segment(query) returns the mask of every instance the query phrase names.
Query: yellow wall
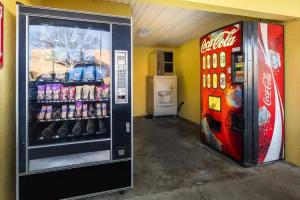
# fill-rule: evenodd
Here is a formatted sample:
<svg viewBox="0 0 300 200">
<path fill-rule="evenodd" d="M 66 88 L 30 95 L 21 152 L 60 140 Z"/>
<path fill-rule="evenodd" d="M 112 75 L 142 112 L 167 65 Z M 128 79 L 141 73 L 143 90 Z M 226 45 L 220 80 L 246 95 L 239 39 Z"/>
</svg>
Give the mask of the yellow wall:
<svg viewBox="0 0 300 200">
<path fill-rule="evenodd" d="M 200 54 L 199 39 L 195 39 L 190 41 L 189 41 L 175 49 L 175 53 L 174 57 L 175 59 L 176 73 L 178 77 L 178 103 L 183 102 L 184 103 L 179 114 L 182 117 L 196 123 L 200 124 Z"/>
<path fill-rule="evenodd" d="M 133 61 L 133 110 L 134 116 L 142 116 L 146 115 L 146 77 L 148 74 L 148 55 L 153 52 L 160 50 L 172 51 L 174 49 L 168 48 L 144 47 L 140 46 L 134 46 L 133 51 L 134 54 Z"/>
<path fill-rule="evenodd" d="M 4 24 L 4 67 L 0 71 L 0 117 L 0 186 L 0 200 L 9 200 L 15 198 L 15 175 L 16 171 L 15 166 L 15 62 L 16 40 L 15 36 L 16 28 L 16 0 L 1 0 L 4 5 Z M 42 1 L 36 0 L 20 0 L 18 1 L 29 5 L 33 3 L 36 5 L 40 5 Z"/>
<path fill-rule="evenodd" d="M 286 24 L 285 29 L 285 65 L 285 110 L 286 144 L 286 160 L 300 166 L 300 125 L 299 121 L 300 117 L 300 107 L 299 103 L 300 95 L 300 42 L 299 38 L 300 28 L 300 21 L 294 21 Z"/>
</svg>

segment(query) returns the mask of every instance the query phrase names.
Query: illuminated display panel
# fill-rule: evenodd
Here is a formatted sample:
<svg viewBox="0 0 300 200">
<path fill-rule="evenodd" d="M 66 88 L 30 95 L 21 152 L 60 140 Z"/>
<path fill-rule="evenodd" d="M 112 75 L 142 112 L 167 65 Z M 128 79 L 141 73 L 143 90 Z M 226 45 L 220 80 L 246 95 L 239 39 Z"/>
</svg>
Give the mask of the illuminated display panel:
<svg viewBox="0 0 300 200">
<path fill-rule="evenodd" d="M 209 97 L 209 101 L 208 99 L 209 103 L 209 109 L 217 111 L 221 111 L 221 99 L 220 97 L 210 96 Z"/>
</svg>

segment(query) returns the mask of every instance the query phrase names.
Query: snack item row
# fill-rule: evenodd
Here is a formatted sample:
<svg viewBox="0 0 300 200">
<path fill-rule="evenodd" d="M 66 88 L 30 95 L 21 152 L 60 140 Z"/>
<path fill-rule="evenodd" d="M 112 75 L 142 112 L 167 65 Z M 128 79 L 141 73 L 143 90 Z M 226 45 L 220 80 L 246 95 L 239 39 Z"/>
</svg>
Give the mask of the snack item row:
<svg viewBox="0 0 300 200">
<path fill-rule="evenodd" d="M 63 72 L 57 72 L 53 74 L 49 73 L 41 74 L 39 80 L 42 81 L 49 81 L 53 80 L 60 81 L 68 81 L 73 82 L 73 81 L 77 82 L 82 81 L 82 82 L 95 81 L 100 81 L 104 78 L 108 76 L 109 76 L 108 70 L 108 66 L 101 66 L 89 65 L 87 66 L 76 66 L 72 68 L 72 69 L 65 73 Z"/>
<path fill-rule="evenodd" d="M 40 120 L 63 119 L 86 118 L 93 117 L 105 117 L 109 115 L 108 110 L 108 104 L 106 103 L 102 103 L 98 102 L 94 104 L 92 103 L 89 104 L 81 102 L 77 102 L 74 104 L 70 104 L 68 105 L 64 104 L 59 107 L 54 107 L 51 105 L 43 105 L 40 110 L 40 111 L 37 116 L 37 119 Z"/>
<path fill-rule="evenodd" d="M 79 66 L 72 68 L 68 73 L 68 81 L 82 81 L 86 82 L 87 81 L 99 81 L 104 78 L 108 76 L 108 71 L 106 67 L 94 66 L 90 66 L 80 67 Z"/>
<path fill-rule="evenodd" d="M 87 120 L 82 120 L 72 121 L 58 122 L 58 121 L 50 123 L 50 124 L 46 126 L 44 130 L 39 134 L 37 138 L 40 140 L 55 138 L 61 138 L 73 136 L 83 135 L 100 134 L 104 134 L 107 130 L 105 123 L 102 119 L 89 119 Z"/>
<path fill-rule="evenodd" d="M 42 100 L 46 100 L 50 101 L 52 100 L 57 101 L 78 100 L 99 100 L 102 98 L 109 98 L 110 89 L 108 85 L 93 85 L 71 86 L 65 86 L 62 84 L 44 84 L 42 85 L 38 85 L 37 100 L 42 101 Z"/>
</svg>

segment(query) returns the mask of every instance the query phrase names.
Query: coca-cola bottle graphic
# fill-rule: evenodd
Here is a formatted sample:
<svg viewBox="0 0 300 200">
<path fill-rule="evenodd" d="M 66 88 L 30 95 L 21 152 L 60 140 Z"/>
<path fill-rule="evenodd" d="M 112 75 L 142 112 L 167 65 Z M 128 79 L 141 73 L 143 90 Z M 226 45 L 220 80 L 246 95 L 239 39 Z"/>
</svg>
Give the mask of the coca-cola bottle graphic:
<svg viewBox="0 0 300 200">
<path fill-rule="evenodd" d="M 268 110 L 266 106 L 263 106 L 259 108 L 259 126 L 261 126 L 269 122 L 270 120 L 271 114 L 269 110 Z"/>
<path fill-rule="evenodd" d="M 271 63 L 270 62 L 272 69 L 274 69 L 275 70 L 281 67 L 280 54 L 278 52 L 271 50 L 269 50 L 270 59 Z"/>
</svg>

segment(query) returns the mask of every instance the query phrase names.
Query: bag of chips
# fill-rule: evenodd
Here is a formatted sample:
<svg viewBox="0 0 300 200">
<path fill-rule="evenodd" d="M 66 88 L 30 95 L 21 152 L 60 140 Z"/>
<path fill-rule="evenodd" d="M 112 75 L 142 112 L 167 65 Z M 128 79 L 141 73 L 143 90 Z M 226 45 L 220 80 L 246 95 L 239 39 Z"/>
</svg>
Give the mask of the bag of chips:
<svg viewBox="0 0 300 200">
<path fill-rule="evenodd" d="M 102 103 L 102 114 L 104 117 L 107 116 L 107 104 L 106 103 Z"/>
<path fill-rule="evenodd" d="M 76 86 L 76 91 L 75 100 L 81 100 L 82 94 L 82 86 Z"/>
<path fill-rule="evenodd" d="M 59 84 L 52 84 L 52 90 L 53 96 L 53 100 L 57 100 L 56 101 L 60 99 L 60 95 L 61 87 L 63 85 Z"/>
<path fill-rule="evenodd" d="M 52 93 L 52 85 L 50 84 L 46 84 L 45 89 L 46 89 L 45 96 L 45 100 L 52 100 L 52 96 L 53 98 Z"/>
<path fill-rule="evenodd" d="M 102 85 L 101 96 L 103 98 L 109 98 L 110 89 L 108 85 L 104 85 L 103 87 Z"/>
<path fill-rule="evenodd" d="M 95 70 L 94 66 L 87 66 L 89 67 L 85 67 L 83 70 L 83 74 L 82 81 L 86 82 L 89 81 L 95 81 Z"/>
<path fill-rule="evenodd" d="M 83 67 L 75 67 L 71 69 L 68 73 L 68 77 L 69 81 L 81 81 L 82 77 L 82 75 Z"/>
<path fill-rule="evenodd" d="M 83 118 L 87 118 L 88 116 L 88 104 L 83 104 L 82 107 L 82 116 Z"/>
<path fill-rule="evenodd" d="M 68 118 L 74 118 L 75 112 L 75 105 L 74 104 L 70 104 L 69 107 L 68 114 Z"/>
<path fill-rule="evenodd" d="M 101 103 L 96 103 L 96 115 L 97 117 L 101 117 L 102 116 L 101 107 Z"/>
<path fill-rule="evenodd" d="M 76 108 L 75 107 L 76 111 L 75 117 L 76 116 L 78 118 L 82 117 L 82 102 L 76 102 L 75 106 Z"/>
<path fill-rule="evenodd" d="M 95 72 L 96 70 L 96 81 L 99 81 L 104 78 L 108 76 L 108 71 L 106 67 L 104 66 L 97 66 Z"/>
<path fill-rule="evenodd" d="M 46 111 L 45 119 L 47 120 L 51 119 L 52 115 L 52 105 L 48 105 Z"/>
<path fill-rule="evenodd" d="M 44 100 L 45 96 L 45 85 L 38 85 L 38 91 L 37 100 Z"/>
<path fill-rule="evenodd" d="M 75 86 L 69 86 L 69 100 L 75 100 L 76 88 Z"/>
<path fill-rule="evenodd" d="M 88 85 L 83 85 L 82 90 L 82 98 L 83 100 L 87 100 L 89 96 L 90 86 Z"/>
<path fill-rule="evenodd" d="M 47 108 L 47 106 L 42 106 L 42 107 L 39 113 L 37 118 L 39 119 L 37 120 L 43 120 L 44 119 Z"/>
<path fill-rule="evenodd" d="M 62 105 L 61 113 L 61 117 L 62 119 L 66 119 L 67 117 L 67 105 Z"/>
<path fill-rule="evenodd" d="M 61 89 L 60 100 L 64 101 L 68 100 L 69 92 L 69 87 L 67 86 L 61 86 Z"/>
<path fill-rule="evenodd" d="M 100 86 L 96 86 L 96 100 L 100 100 L 101 99 L 102 87 Z"/>
<path fill-rule="evenodd" d="M 95 98 L 95 85 L 90 85 L 89 88 L 89 98 L 90 100 L 94 100 Z"/>
</svg>

